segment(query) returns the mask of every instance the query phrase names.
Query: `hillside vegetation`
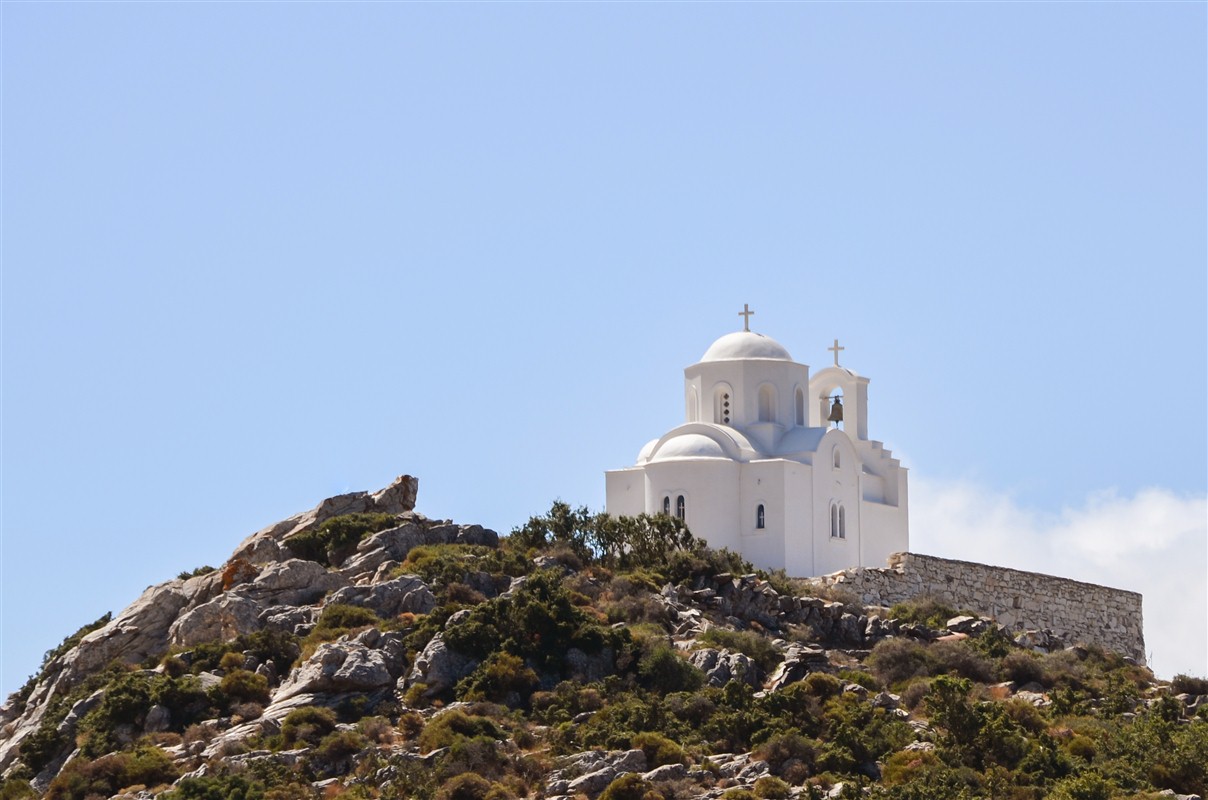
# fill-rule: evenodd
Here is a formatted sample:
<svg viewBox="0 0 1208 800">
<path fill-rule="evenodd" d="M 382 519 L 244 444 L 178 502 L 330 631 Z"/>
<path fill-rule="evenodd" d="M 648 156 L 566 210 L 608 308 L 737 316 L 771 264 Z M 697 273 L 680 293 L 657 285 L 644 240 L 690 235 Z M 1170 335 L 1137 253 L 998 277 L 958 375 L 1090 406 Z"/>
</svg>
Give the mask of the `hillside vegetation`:
<svg viewBox="0 0 1208 800">
<path fill-rule="evenodd" d="M 0 712 L 0 798 L 212 800 L 359 798 L 666 800 L 701 797 L 1082 800 L 1203 796 L 1208 786 L 1208 681 L 1184 675 L 1167 684 L 1120 655 L 1038 634 L 1016 636 L 988 619 L 923 598 L 889 609 L 869 609 L 782 575 L 757 572 L 731 552 L 711 550 L 667 516 L 612 519 L 559 503 L 502 539 L 484 528 L 430 520 L 414 512 L 411 493 L 338 497 L 252 537 L 223 568 L 193 570 L 148 592 L 115 618 L 103 617 L 65 640 Z"/>
</svg>

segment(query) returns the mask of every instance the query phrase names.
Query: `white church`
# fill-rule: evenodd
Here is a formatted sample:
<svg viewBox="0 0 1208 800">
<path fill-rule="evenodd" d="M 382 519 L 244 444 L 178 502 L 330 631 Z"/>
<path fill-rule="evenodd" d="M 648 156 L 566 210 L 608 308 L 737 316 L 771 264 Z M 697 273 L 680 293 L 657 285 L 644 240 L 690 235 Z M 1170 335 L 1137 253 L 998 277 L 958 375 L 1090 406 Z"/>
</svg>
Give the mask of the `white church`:
<svg viewBox="0 0 1208 800">
<path fill-rule="evenodd" d="M 717 338 L 698 363 L 684 369 L 686 422 L 642 447 L 635 466 L 606 472 L 606 510 L 613 515 L 672 513 L 685 521 L 692 533 L 715 547 L 728 547 L 763 569 L 783 568 L 793 576 L 816 576 L 855 566 L 883 566 L 889 554 L 908 550 L 907 471 L 880 442 L 868 438 L 867 378 L 839 365 L 840 345 L 833 343 L 834 363 L 811 377 L 808 365 L 795 362 L 781 343 L 749 329 L 751 311 L 744 305 L 744 330 Z"/>
</svg>

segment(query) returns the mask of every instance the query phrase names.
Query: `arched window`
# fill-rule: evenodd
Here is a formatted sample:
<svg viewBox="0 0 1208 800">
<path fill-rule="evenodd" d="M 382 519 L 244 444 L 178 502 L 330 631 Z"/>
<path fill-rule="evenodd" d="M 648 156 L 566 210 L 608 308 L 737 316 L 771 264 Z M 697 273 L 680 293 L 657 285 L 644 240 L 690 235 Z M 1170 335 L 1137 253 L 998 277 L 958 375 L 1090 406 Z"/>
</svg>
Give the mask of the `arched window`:
<svg viewBox="0 0 1208 800">
<path fill-rule="evenodd" d="M 838 504 L 832 504 L 830 508 L 831 538 L 838 538 L 839 534 L 838 508 Z"/>
<path fill-rule="evenodd" d="M 760 422 L 773 422 L 775 419 L 775 389 L 769 384 L 765 384 L 759 388 L 759 405 L 758 418 Z"/>
<path fill-rule="evenodd" d="M 717 424 L 730 424 L 731 416 L 732 399 L 729 387 L 723 384 L 717 387 L 714 391 L 714 410 L 713 421 Z"/>
<path fill-rule="evenodd" d="M 801 388 L 797 388 L 795 395 L 795 424 L 798 426 L 806 426 L 805 413 L 805 393 Z"/>
<path fill-rule="evenodd" d="M 663 502 L 663 514 L 669 516 L 671 512 L 670 500 L 670 496 L 665 496 Z"/>
<path fill-rule="evenodd" d="M 846 533 L 845 514 L 845 508 L 840 504 L 838 512 L 838 516 L 839 538 L 845 538 Z"/>
<path fill-rule="evenodd" d="M 833 468 L 838 470 L 841 466 L 841 458 L 840 449 L 837 445 L 833 449 L 833 455 L 832 459 L 833 463 Z"/>
<path fill-rule="evenodd" d="M 698 395 L 696 387 L 694 386 L 689 388 L 687 401 L 686 418 L 688 422 L 695 422 L 699 421 L 700 412 Z"/>
<path fill-rule="evenodd" d="M 681 495 L 677 497 L 676 506 L 676 517 L 684 521 L 686 514 L 686 510 L 685 497 Z"/>
<path fill-rule="evenodd" d="M 758 504 L 756 512 L 756 529 L 765 529 L 765 508 L 763 504 Z"/>
</svg>

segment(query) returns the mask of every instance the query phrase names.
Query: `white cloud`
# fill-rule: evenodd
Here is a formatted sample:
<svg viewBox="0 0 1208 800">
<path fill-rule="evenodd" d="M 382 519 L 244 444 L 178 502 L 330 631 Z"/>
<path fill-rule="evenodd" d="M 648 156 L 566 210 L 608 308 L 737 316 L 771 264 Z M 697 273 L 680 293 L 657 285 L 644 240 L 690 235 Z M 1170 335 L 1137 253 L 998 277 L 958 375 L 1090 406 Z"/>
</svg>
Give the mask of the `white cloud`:
<svg viewBox="0 0 1208 800">
<path fill-rule="evenodd" d="M 1148 488 L 1128 498 L 1112 490 L 1092 493 L 1081 506 L 1050 514 L 1024 506 L 1013 497 L 970 483 L 944 483 L 918 478 L 916 472 L 910 487 L 911 551 L 1045 573 L 1141 592 L 1144 598 L 1145 634 L 1151 668 L 1164 679 L 1178 673 L 1208 676 L 1208 496 L 1180 496 L 1166 489 Z"/>
</svg>

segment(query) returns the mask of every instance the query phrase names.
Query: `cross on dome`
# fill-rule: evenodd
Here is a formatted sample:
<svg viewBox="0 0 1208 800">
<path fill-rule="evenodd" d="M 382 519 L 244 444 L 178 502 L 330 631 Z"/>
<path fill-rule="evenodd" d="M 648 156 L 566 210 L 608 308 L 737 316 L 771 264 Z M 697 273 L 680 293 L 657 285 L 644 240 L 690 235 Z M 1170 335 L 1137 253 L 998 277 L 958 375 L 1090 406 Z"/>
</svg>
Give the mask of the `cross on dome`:
<svg viewBox="0 0 1208 800">
<path fill-rule="evenodd" d="M 749 323 L 749 317 L 755 314 L 755 312 L 750 310 L 748 304 L 744 303 L 744 309 L 738 315 L 744 317 L 744 332 L 750 332 Z"/>
<path fill-rule="evenodd" d="M 839 360 L 839 352 L 847 348 L 840 346 L 836 338 L 832 347 L 826 349 L 834 353 L 834 364 L 836 367 L 840 367 Z"/>
</svg>

